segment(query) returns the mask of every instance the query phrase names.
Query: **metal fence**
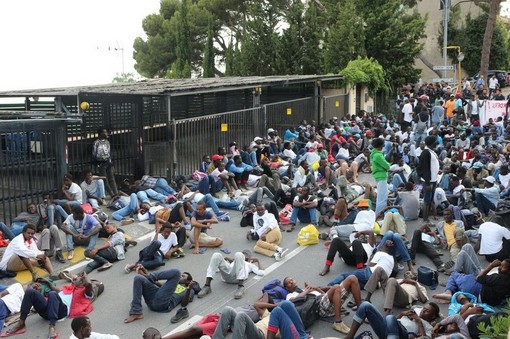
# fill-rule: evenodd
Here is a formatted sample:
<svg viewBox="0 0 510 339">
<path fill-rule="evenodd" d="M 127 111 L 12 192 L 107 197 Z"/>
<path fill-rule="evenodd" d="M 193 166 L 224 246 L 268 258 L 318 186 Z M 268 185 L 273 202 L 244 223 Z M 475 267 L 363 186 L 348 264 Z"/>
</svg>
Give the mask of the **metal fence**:
<svg viewBox="0 0 510 339">
<path fill-rule="evenodd" d="M 264 105 L 264 121 L 263 126 L 265 126 L 264 130 L 260 131 L 260 135 L 265 135 L 267 128 L 272 128 L 279 132 L 281 136 L 283 132 L 290 127 L 299 125 L 302 120 L 317 120 L 316 108 L 314 106 L 314 98 L 312 97 L 293 100 Z"/>
<path fill-rule="evenodd" d="M 1 139 L 0 164 L 0 220 L 9 224 L 19 212 L 24 211 L 29 202 L 40 202 L 42 192 L 54 192 L 61 183 L 66 170 L 66 145 L 65 141 L 66 125 L 65 120 L 9 120 L 0 121 Z"/>
<path fill-rule="evenodd" d="M 345 116 L 346 112 L 348 112 L 349 102 L 349 94 L 341 94 L 340 95 L 324 96 L 322 99 L 322 122 L 327 122 L 334 117 L 341 118 Z"/>
</svg>

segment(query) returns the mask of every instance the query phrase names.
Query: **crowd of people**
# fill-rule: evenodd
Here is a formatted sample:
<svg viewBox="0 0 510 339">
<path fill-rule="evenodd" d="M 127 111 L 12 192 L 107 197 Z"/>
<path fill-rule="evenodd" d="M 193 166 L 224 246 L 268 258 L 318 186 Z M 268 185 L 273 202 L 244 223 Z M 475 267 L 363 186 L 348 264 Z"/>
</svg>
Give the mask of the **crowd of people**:
<svg viewBox="0 0 510 339">
<path fill-rule="evenodd" d="M 326 287 L 306 284 L 301 288 L 288 276 L 249 306 L 236 309 L 227 307 L 218 314 L 209 314 L 187 330 L 164 338 L 223 338 L 229 330 L 238 338 L 274 338 L 279 331 L 281 338 L 309 338 L 308 326 L 318 318 L 330 319 L 333 329 L 353 338 L 365 320 L 379 338 L 418 336 L 479 338 L 478 324 L 489 324 L 492 317 L 507 316 L 499 310 L 510 295 L 510 236 L 505 213 L 510 192 L 509 154 L 510 130 L 505 117 L 483 121 L 479 112 L 488 99 L 501 100 L 499 88 L 485 90 L 485 83 L 477 83 L 476 92 L 466 83 L 462 91 L 454 93 L 449 86 L 424 85 L 414 90 L 404 89 L 398 101 L 396 114 L 387 116 L 361 112 L 318 125 L 313 120 L 282 131 L 282 138 L 274 128 L 240 148 L 235 141 L 202 158 L 199 168 L 189 177 L 182 176 L 172 180 L 144 175 L 140 180 L 116 182 L 107 131 L 102 128 L 93 148 L 94 168 L 85 170 L 81 184 L 76 183 L 71 173 L 66 175 L 56 197 L 44 194 L 41 203 L 30 203 L 10 226 L 0 223 L 6 249 L 0 262 L 0 272 L 5 278 L 25 269 L 31 271 L 33 283 L 24 287 L 19 284 L 5 287 L 0 299 L 0 322 L 19 311 L 20 321 L 0 336 L 8 336 L 25 333 L 28 313 L 32 307 L 49 322 L 48 338 L 57 338 L 56 320 L 72 316 L 74 336 L 81 339 L 91 323 L 84 316 L 91 312 L 91 302 L 103 292 L 102 283 L 88 279 L 89 272 L 108 270 L 115 262 L 124 260 L 126 248 L 137 243 L 127 238 L 121 228 L 137 221 L 154 224 L 155 233 L 148 245 L 139 251 L 139 260 L 125 265 L 125 273 L 135 272 L 132 299 L 125 324 L 144 319 L 142 298 L 152 312 L 167 312 L 177 309 L 170 322 L 176 323 L 190 316 L 187 307 L 194 297 L 203 298 L 212 293 L 214 278 L 218 272 L 224 282 L 237 285 L 232 297 L 240 300 L 245 294 L 244 284 L 250 273 L 263 276 L 264 270 L 252 252 L 282 261 L 290 250 L 280 245 L 285 234 L 310 223 L 317 228 L 327 247 L 324 266 L 318 275 L 325 276 L 335 270 L 333 264 L 337 254 L 352 271 L 339 272 Z M 240 227 L 249 227 L 245 238 L 255 246 L 230 256 L 220 232 L 213 231 L 213 225 L 231 220 L 226 209 L 242 213 Z M 213 253 L 202 286 L 190 274 L 176 269 L 159 269 L 166 261 L 206 252 L 206 248 L 219 248 L 225 255 Z M 447 275 L 444 292 L 428 295 L 415 264 L 417 254 L 423 254 L 432 260 L 437 271 Z M 63 263 L 74 258 L 74 246 L 84 246 L 88 262 L 82 272 L 54 272 L 51 257 Z M 384 304 L 381 311 L 371 303 L 372 294 L 384 290 Z M 350 326 L 342 319 L 347 305 L 356 313 Z M 158 330 L 148 327 L 143 338 L 162 338 Z M 436 303 L 450 303 L 448 316 L 443 318 Z M 66 279 L 70 284 L 59 289 L 51 281 Z M 40 277 L 35 266 L 43 267 L 50 276 Z M 415 220 L 420 224 L 416 230 L 408 230 L 408 223 Z M 394 307 L 407 309 L 394 316 Z M 362 173 L 373 178 L 362 183 Z M 94 338 L 111 338 L 97 334 Z"/>
</svg>

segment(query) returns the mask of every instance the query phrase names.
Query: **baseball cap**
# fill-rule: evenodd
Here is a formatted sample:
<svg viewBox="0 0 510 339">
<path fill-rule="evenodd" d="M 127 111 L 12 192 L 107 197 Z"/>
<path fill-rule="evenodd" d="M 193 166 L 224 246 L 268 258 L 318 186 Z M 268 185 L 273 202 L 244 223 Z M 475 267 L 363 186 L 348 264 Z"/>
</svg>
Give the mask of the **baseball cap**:
<svg viewBox="0 0 510 339">
<path fill-rule="evenodd" d="M 250 259 L 252 255 L 252 253 L 249 249 L 245 249 L 241 252 L 244 254 L 245 258 L 246 259 Z"/>
<path fill-rule="evenodd" d="M 360 200 L 357 206 L 360 207 L 365 207 L 369 208 L 370 207 L 369 205 L 369 201 L 367 199 L 364 199 Z"/>
<path fill-rule="evenodd" d="M 338 118 L 336 116 L 331 119 L 335 120 L 338 120 Z"/>
<path fill-rule="evenodd" d="M 357 133 L 353 136 L 356 138 L 360 138 L 361 137 L 360 134 Z"/>
<path fill-rule="evenodd" d="M 451 94 L 450 97 L 453 98 L 456 96 L 453 94 Z"/>
<path fill-rule="evenodd" d="M 272 128 L 269 128 L 267 131 L 268 135 L 269 133 L 273 133 L 276 131 Z"/>
<path fill-rule="evenodd" d="M 223 156 L 216 154 L 214 154 L 211 159 L 212 159 L 212 161 L 222 160 L 223 158 Z"/>
<path fill-rule="evenodd" d="M 494 184 L 496 180 L 493 176 L 486 176 L 488 177 L 484 178 L 484 180 L 492 184 Z"/>
<path fill-rule="evenodd" d="M 472 167 L 473 168 L 478 169 L 483 168 L 483 164 L 480 162 L 478 161 L 474 163 Z"/>
<path fill-rule="evenodd" d="M 257 141 L 261 141 L 264 139 L 260 137 L 255 137 L 254 139 L 255 143 Z"/>
<path fill-rule="evenodd" d="M 320 148 L 323 148 L 323 144 L 319 143 L 317 146 L 318 150 Z"/>
<path fill-rule="evenodd" d="M 366 136 L 371 136 L 372 135 L 372 131 L 371 130 L 367 130 L 365 133 Z"/>
<path fill-rule="evenodd" d="M 465 237 L 464 232 L 464 231 L 460 229 L 456 229 L 454 232 L 454 236 L 455 240 L 464 240 Z"/>
</svg>

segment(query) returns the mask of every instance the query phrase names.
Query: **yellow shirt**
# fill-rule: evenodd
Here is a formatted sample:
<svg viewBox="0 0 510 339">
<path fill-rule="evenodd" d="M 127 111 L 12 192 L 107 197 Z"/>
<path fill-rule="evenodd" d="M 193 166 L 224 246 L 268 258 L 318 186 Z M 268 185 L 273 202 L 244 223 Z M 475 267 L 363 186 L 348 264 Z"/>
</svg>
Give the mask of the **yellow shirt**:
<svg viewBox="0 0 510 339">
<path fill-rule="evenodd" d="M 449 249 L 455 242 L 454 232 L 455 230 L 456 225 L 455 222 L 449 223 L 444 222 L 443 228 L 444 230 L 444 234 L 446 238 L 448 246 Z"/>
</svg>

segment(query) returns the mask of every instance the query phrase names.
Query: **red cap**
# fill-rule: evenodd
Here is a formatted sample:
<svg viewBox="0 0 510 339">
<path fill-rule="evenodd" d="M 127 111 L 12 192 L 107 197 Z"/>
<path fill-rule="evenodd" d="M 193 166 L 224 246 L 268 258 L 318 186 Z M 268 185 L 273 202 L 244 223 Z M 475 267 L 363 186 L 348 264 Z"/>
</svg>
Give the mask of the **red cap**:
<svg viewBox="0 0 510 339">
<path fill-rule="evenodd" d="M 456 96 L 457 98 L 461 98 L 462 96 L 463 95 L 459 92 L 455 94 L 457 95 Z"/>
<path fill-rule="evenodd" d="M 215 153 L 212 157 L 212 161 L 222 160 L 223 158 L 223 156 L 216 154 Z"/>
<path fill-rule="evenodd" d="M 371 130 L 367 130 L 365 133 L 366 136 L 372 136 L 372 131 Z"/>
</svg>

